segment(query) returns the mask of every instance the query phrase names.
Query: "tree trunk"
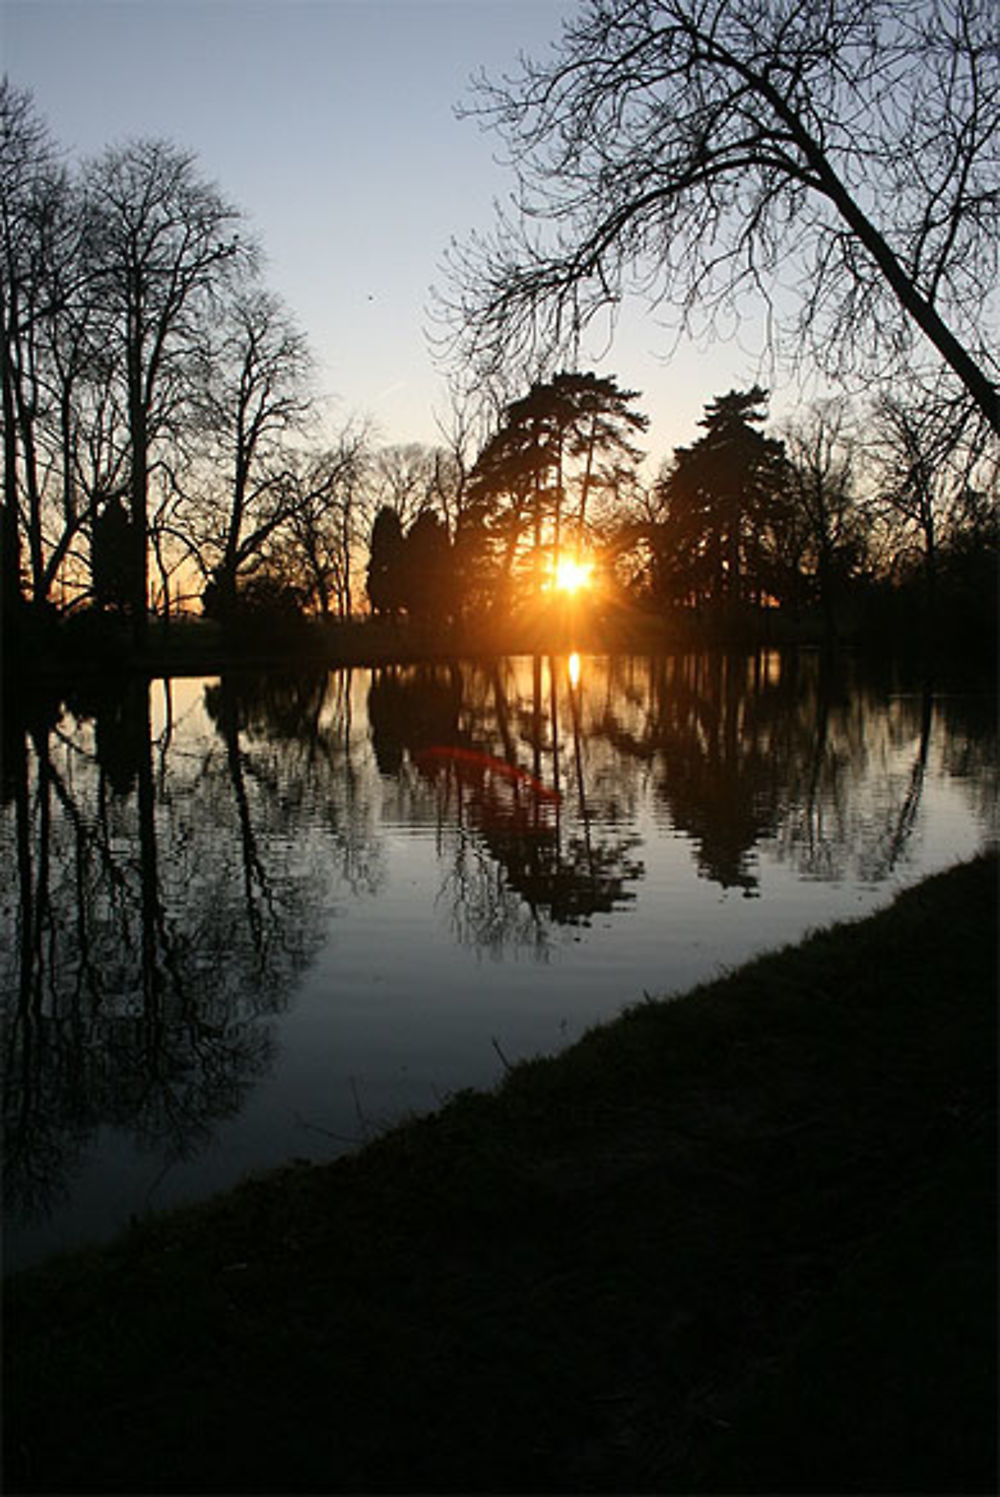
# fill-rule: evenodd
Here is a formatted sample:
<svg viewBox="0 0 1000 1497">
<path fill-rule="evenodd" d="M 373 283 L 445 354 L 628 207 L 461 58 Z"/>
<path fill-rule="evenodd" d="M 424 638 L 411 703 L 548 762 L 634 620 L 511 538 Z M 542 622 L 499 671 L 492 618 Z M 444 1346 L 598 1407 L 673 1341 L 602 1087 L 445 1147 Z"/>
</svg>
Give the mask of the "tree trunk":
<svg viewBox="0 0 1000 1497">
<path fill-rule="evenodd" d="M 147 501 L 148 445 L 147 412 L 142 396 L 142 380 L 138 366 L 138 350 L 129 348 L 129 425 L 131 442 L 130 511 L 132 524 L 131 543 L 131 572 L 129 592 L 133 642 L 138 653 L 145 653 L 148 640 L 147 604 L 148 600 L 147 552 L 148 534 Z"/>
<path fill-rule="evenodd" d="M 17 446 L 13 389 L 13 374 L 8 331 L 9 312 L 5 299 L 0 294 L 0 398 L 2 405 L 4 444 L 3 508 L 0 514 L 0 603 L 5 617 L 21 604 L 20 559 L 20 530 L 18 512 L 17 467 Z"/>
</svg>

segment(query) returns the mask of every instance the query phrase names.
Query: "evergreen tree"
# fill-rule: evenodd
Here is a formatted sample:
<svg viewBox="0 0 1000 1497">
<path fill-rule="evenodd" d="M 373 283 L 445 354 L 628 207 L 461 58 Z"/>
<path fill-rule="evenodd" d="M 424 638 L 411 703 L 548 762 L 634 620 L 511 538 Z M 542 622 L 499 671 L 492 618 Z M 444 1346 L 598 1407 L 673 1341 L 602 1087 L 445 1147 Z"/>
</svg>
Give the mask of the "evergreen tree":
<svg viewBox="0 0 1000 1497">
<path fill-rule="evenodd" d="M 786 505 L 786 466 L 783 443 L 754 429 L 766 419 L 766 392 L 758 386 L 744 392 L 733 391 L 710 402 L 700 423 L 706 434 L 690 446 L 678 448 L 660 483 L 666 516 L 657 533 L 658 568 L 667 597 L 674 602 L 709 603 L 725 608 L 759 602 L 780 587 L 776 543 Z"/>
<path fill-rule="evenodd" d="M 377 512 L 373 525 L 370 546 L 370 557 L 367 576 L 367 590 L 373 614 L 395 617 L 404 603 L 404 536 L 399 518 L 394 510 L 384 507 Z"/>
<path fill-rule="evenodd" d="M 126 510 L 119 498 L 112 496 L 99 511 L 94 521 L 91 544 L 93 589 L 95 601 L 100 608 L 112 608 L 122 612 L 126 611 L 130 601 L 131 569 L 133 552 L 132 523 Z"/>
<path fill-rule="evenodd" d="M 418 515 L 406 536 L 403 558 L 403 600 L 408 612 L 414 617 L 426 619 L 442 619 L 452 610 L 451 547 L 446 526 L 432 510 L 424 509 Z"/>
<path fill-rule="evenodd" d="M 615 492 L 625 472 L 633 470 L 641 456 L 630 437 L 647 429 L 648 419 L 630 408 L 638 392 L 619 389 L 613 376 L 599 377 L 593 373 L 561 372 L 548 381 L 535 383 L 526 395 L 506 406 L 503 424 L 487 444 L 470 474 L 466 499 L 484 515 L 501 548 L 500 585 L 510 579 L 517 551 L 529 536 L 534 583 L 541 581 L 544 554 L 548 552 L 554 566 L 563 545 L 568 517 L 571 513 L 577 546 L 585 533 L 589 505 L 597 494 Z M 575 495 L 575 514 L 570 510 Z"/>
</svg>

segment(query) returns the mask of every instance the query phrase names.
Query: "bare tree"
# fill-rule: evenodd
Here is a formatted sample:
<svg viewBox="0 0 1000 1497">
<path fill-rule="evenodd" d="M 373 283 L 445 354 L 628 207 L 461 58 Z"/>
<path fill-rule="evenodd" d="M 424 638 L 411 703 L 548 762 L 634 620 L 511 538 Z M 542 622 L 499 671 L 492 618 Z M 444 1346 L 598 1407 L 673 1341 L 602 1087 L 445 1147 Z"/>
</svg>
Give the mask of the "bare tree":
<svg viewBox="0 0 1000 1497">
<path fill-rule="evenodd" d="M 233 232 L 240 217 L 199 174 L 193 157 L 162 141 L 140 141 L 110 150 L 74 177 L 61 163 L 31 100 L 4 81 L 0 85 L 0 356 L 4 457 L 3 557 L 5 602 L 19 603 L 23 582 L 36 605 L 48 605 L 58 583 L 62 602 L 91 598 L 131 613 L 138 643 L 145 637 L 152 565 L 157 570 L 156 606 L 168 617 L 172 600 L 210 576 L 223 611 L 235 599 L 238 577 L 265 562 L 272 570 L 288 560 L 278 554 L 321 530 L 330 554 L 330 513 L 338 511 L 337 604 L 350 610 L 355 488 L 347 495 L 341 479 L 349 466 L 357 484 L 355 453 L 307 454 L 297 448 L 314 410 L 307 345 L 282 303 L 259 284 L 256 247 Z M 317 550 L 314 566 L 328 566 Z"/>
<path fill-rule="evenodd" d="M 143 140 L 112 148 L 88 166 L 84 178 L 91 216 L 91 275 L 99 291 L 109 345 L 120 352 L 129 447 L 129 499 L 134 551 L 131 606 L 136 640 L 141 644 L 146 636 L 148 597 L 148 480 L 155 443 L 169 431 L 188 392 L 191 348 L 198 338 L 212 300 L 225 279 L 253 259 L 253 247 L 240 243 L 236 230 L 240 216 L 198 173 L 194 157 L 163 140 Z"/>
<path fill-rule="evenodd" d="M 499 211 L 495 230 L 452 252 L 442 313 L 454 329 L 454 350 L 485 372 L 575 345 L 587 322 L 635 290 L 678 315 L 677 333 L 737 316 L 745 292 L 763 295 L 775 350 L 790 331 L 796 356 L 808 352 L 834 377 L 899 368 L 919 355 L 920 332 L 999 432 L 995 340 L 990 331 L 1000 240 L 1000 66 L 995 5 L 985 0 L 587 0 L 546 63 L 523 60 L 515 77 L 478 83 L 478 99 L 466 112 L 501 134 L 518 178 L 514 211 Z M 792 289 L 798 313 L 782 328 L 782 298 Z"/>
<path fill-rule="evenodd" d="M 313 408 L 309 381 L 311 365 L 305 339 L 278 297 L 250 282 L 223 306 L 217 330 L 204 346 L 205 388 L 199 400 L 210 474 L 205 484 L 202 522 L 193 521 L 193 530 L 202 535 L 201 555 L 214 559 L 209 562 L 220 616 L 230 615 L 236 602 L 239 573 L 287 519 L 295 503 L 294 484 L 287 481 L 288 443 L 302 432 Z"/>
<path fill-rule="evenodd" d="M 0 389 L 4 441 L 3 544 L 3 595 L 6 605 L 20 598 L 20 576 L 18 504 L 19 426 L 17 415 L 20 362 L 19 353 L 27 316 L 21 305 L 29 291 L 25 284 L 30 274 L 33 205 L 39 172 L 52 160 L 53 151 L 46 130 L 33 111 L 30 95 L 15 89 L 5 76 L 0 82 L 0 249 Z"/>
<path fill-rule="evenodd" d="M 848 409 L 843 401 L 831 400 L 817 403 L 809 412 L 789 424 L 783 435 L 788 459 L 788 494 L 792 525 L 801 538 L 804 563 L 812 570 L 828 641 L 836 637 L 838 599 L 850 577 L 858 572 L 866 555 L 866 525 L 857 490 L 858 453 Z"/>
<path fill-rule="evenodd" d="M 299 579 L 308 602 L 324 620 L 333 615 L 350 619 L 355 605 L 356 578 L 359 572 L 359 552 L 368 539 L 362 530 L 359 501 L 369 461 L 368 434 L 364 425 L 345 429 L 332 448 L 305 456 L 286 469 L 284 480 L 289 490 L 288 546 L 290 551 L 290 568 Z"/>
<path fill-rule="evenodd" d="M 922 388 L 912 385 L 901 394 L 882 394 L 873 410 L 867 445 L 877 506 L 905 549 L 917 540 L 923 573 L 927 619 L 933 626 L 936 603 L 939 553 L 942 545 L 971 524 L 981 524 L 986 510 L 991 510 L 994 526 L 999 505 L 996 488 L 998 448 L 975 406 L 968 398 L 959 398 L 940 382 Z"/>
<path fill-rule="evenodd" d="M 88 538 L 101 503 L 123 488 L 126 454 L 115 350 L 107 344 L 88 253 L 89 218 L 77 181 L 61 163 L 29 96 L 0 81 L 0 290 L 3 330 L 0 366 L 2 388 L 7 597 L 19 597 L 22 580 L 35 607 L 50 605 L 58 582 L 61 593 L 87 591 L 90 562 Z"/>
<path fill-rule="evenodd" d="M 72 466 L 73 389 L 80 376 L 85 340 L 75 299 L 80 277 L 80 213 L 70 180 L 28 93 L 15 89 L 6 78 L 0 80 L 0 381 L 4 460 L 4 542 L 5 596 L 9 601 L 20 597 L 22 538 L 30 598 L 37 606 L 47 602 L 52 584 L 82 520 L 76 508 Z"/>
<path fill-rule="evenodd" d="M 375 453 L 367 474 L 365 498 L 370 525 L 376 512 L 384 508 L 394 510 L 404 528 L 410 524 L 422 510 L 430 508 L 446 516 L 453 505 L 451 489 L 457 477 L 450 462 L 450 456 L 443 448 L 420 443 L 385 445 Z"/>
</svg>

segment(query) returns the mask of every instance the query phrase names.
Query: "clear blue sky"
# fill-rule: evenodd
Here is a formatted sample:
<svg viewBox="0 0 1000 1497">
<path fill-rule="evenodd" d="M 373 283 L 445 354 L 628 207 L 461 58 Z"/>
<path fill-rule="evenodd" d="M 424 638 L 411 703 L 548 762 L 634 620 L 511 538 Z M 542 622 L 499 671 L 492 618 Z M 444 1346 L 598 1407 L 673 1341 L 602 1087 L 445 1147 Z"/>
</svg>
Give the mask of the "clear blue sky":
<svg viewBox="0 0 1000 1497">
<path fill-rule="evenodd" d="M 453 112 L 480 67 L 494 76 L 515 66 L 519 51 L 543 57 L 575 0 L 0 0 L 0 66 L 18 87 L 29 89 L 58 142 L 75 158 L 97 153 L 109 143 L 142 136 L 164 136 L 196 151 L 205 172 L 246 213 L 268 256 L 267 279 L 293 309 L 317 356 L 319 389 L 334 397 L 333 423 L 357 412 L 374 417 L 383 441 L 436 441 L 435 415 L 447 405 L 425 338 L 430 291 L 449 240 L 489 224 L 493 199 L 507 194 L 512 180 L 493 161 L 499 142 Z M 644 393 L 640 405 L 652 419 L 648 443 L 654 461 L 695 436 L 701 408 L 713 396 L 759 377 L 755 347 L 727 341 L 702 351 L 687 348 L 665 363 L 670 338 L 641 307 L 627 308 L 616 343 L 596 366 Z"/>
</svg>

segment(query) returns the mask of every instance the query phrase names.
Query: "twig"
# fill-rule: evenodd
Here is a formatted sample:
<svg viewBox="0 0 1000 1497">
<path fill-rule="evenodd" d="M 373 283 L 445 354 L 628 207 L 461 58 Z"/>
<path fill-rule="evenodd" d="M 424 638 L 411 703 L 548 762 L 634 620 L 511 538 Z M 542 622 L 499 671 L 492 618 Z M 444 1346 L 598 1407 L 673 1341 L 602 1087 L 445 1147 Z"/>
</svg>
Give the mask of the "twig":
<svg viewBox="0 0 1000 1497">
<path fill-rule="evenodd" d="M 491 1043 L 506 1071 L 509 1072 L 514 1069 L 513 1065 L 504 1054 L 498 1040 L 495 1036 L 491 1038 Z"/>
<path fill-rule="evenodd" d="M 370 1138 L 370 1128 L 362 1109 L 355 1079 L 352 1075 L 349 1079 L 355 1106 L 356 1115 L 358 1119 L 361 1130 L 363 1140 L 366 1141 Z"/>
<path fill-rule="evenodd" d="M 297 1112 L 293 1114 L 297 1126 L 310 1131 L 314 1131 L 337 1142 L 358 1146 L 364 1142 L 363 1138 L 338 1133 L 311 1122 L 303 1118 Z"/>
</svg>

